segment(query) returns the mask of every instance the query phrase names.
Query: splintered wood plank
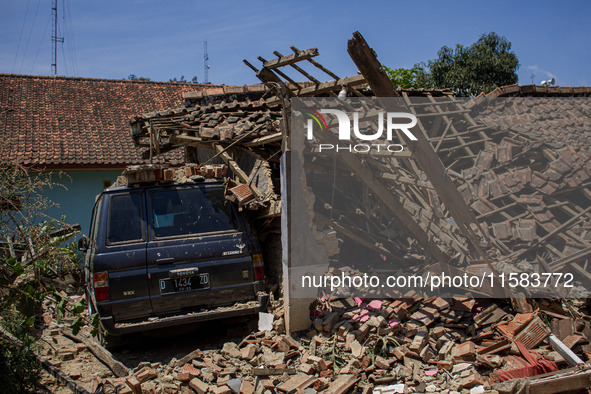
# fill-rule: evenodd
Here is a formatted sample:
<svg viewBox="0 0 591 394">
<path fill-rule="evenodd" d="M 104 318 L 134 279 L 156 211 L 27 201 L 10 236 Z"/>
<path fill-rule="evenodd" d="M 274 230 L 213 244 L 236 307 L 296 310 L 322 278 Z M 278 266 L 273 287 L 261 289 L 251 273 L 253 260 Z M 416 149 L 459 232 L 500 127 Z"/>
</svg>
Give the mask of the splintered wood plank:
<svg viewBox="0 0 591 394">
<path fill-rule="evenodd" d="M 547 394 L 563 392 L 576 392 L 589 386 L 591 379 L 591 370 L 582 370 L 578 367 L 566 369 L 541 375 L 534 378 L 522 378 L 517 380 L 520 382 L 528 381 L 529 389 L 529 393 L 534 394 Z M 505 382 L 496 384 L 491 388 L 503 391 L 510 384 L 516 380 L 512 380 Z"/>
<path fill-rule="evenodd" d="M 76 342 L 80 342 L 87 346 L 88 349 L 102 362 L 109 367 L 110 370 L 118 377 L 124 377 L 130 374 L 126 366 L 114 358 L 110 352 L 102 346 L 95 342 L 81 335 L 74 335 L 72 331 L 68 328 L 62 328 L 60 333 Z"/>
<path fill-rule="evenodd" d="M 441 103 L 436 100 L 429 93 L 428 97 L 429 101 L 434 104 L 438 115 L 443 117 L 444 120 L 452 124 L 451 129 L 454 137 L 466 148 L 465 150 L 468 156 L 474 156 L 474 152 L 469 148 L 467 147 L 466 142 L 463 138 L 459 136 L 459 133 L 454 126 L 452 121 L 447 116 L 454 113 L 453 111 L 449 112 L 443 110 L 439 104 L 446 104 L 446 102 Z M 463 113 L 465 114 L 471 111 L 461 111 L 457 113 Z M 407 95 L 406 97 L 407 101 L 409 101 Z M 456 104 L 459 109 L 460 105 Z M 440 151 L 444 151 L 442 148 Z"/>
<path fill-rule="evenodd" d="M 320 84 L 316 86 L 307 87 L 302 89 L 297 89 L 292 91 L 293 95 L 297 97 L 308 97 L 330 92 L 332 91 L 341 90 L 343 86 L 357 85 L 362 84 L 366 82 L 364 75 L 357 75 L 355 76 L 342 78 L 342 79 L 325 82 Z M 280 102 L 279 98 L 276 98 L 267 100 L 267 104 L 270 106 L 274 105 Z"/>
<path fill-rule="evenodd" d="M 477 219 L 480 220 L 498 213 L 501 213 L 507 209 L 517 206 L 517 202 L 513 202 L 502 206 L 500 207 L 483 214 L 477 216 Z M 508 215 L 503 215 L 507 218 L 511 218 L 512 217 L 507 214 Z"/>
<path fill-rule="evenodd" d="M 571 263 L 570 266 L 575 272 L 580 279 L 583 279 L 587 286 L 591 284 L 591 273 L 590 273 L 582 267 L 579 265 L 575 263 Z"/>
<path fill-rule="evenodd" d="M 232 171 L 238 178 L 241 182 L 247 184 L 251 189 L 256 196 L 257 197 L 264 197 L 263 193 L 253 184 L 250 184 L 250 180 L 248 176 L 238 165 L 232 158 L 224 149 L 222 146 L 216 144 L 215 147 L 216 151 L 219 155 L 230 168 Z"/>
<path fill-rule="evenodd" d="M 580 212 L 550 232 L 546 235 L 540 238 L 535 242 L 528 248 L 521 249 L 520 251 L 516 252 L 509 256 L 511 258 L 516 258 L 528 252 L 542 244 L 547 240 L 552 237 L 573 225 L 583 219 L 580 217 L 591 211 L 591 206 L 586 209 Z"/>
<path fill-rule="evenodd" d="M 381 172 L 381 176 L 385 179 L 391 180 L 397 182 L 409 184 L 430 189 L 433 189 L 433 185 L 428 181 L 422 181 L 412 178 L 400 175 L 389 173 Z"/>
<path fill-rule="evenodd" d="M 257 138 L 243 144 L 244 147 L 253 147 L 263 145 L 274 142 L 277 142 L 282 140 L 282 133 L 280 132 Z"/>
<path fill-rule="evenodd" d="M 311 58 L 306 60 L 310 63 L 328 75 L 332 78 L 336 79 L 340 78 L 334 73 L 326 68 L 322 65 Z M 298 48 L 294 46 L 290 46 L 291 49 L 297 54 L 301 52 Z"/>
<path fill-rule="evenodd" d="M 293 64 L 288 65 L 303 75 L 311 81 L 317 84 L 321 82 L 315 78 L 300 67 L 295 64 L 291 63 Z M 274 54 L 277 56 L 283 57 L 283 55 L 277 51 L 274 51 Z"/>
<path fill-rule="evenodd" d="M 363 230 L 357 229 L 352 229 L 346 225 L 342 225 L 335 220 L 332 220 L 315 212 L 315 217 L 333 227 L 338 232 L 349 238 L 354 240 L 370 249 L 387 256 L 398 263 L 402 263 L 402 259 L 383 246 L 380 246 L 376 240 L 372 239 L 370 234 L 365 233 Z"/>
<path fill-rule="evenodd" d="M 384 71 L 373 50 L 367 43 L 363 37 L 359 32 L 354 32 L 352 39 L 348 41 L 347 51 L 361 73 L 369 81 L 375 82 L 379 81 L 379 83 L 374 83 L 370 84 L 373 92 L 378 97 L 402 97 L 394 88 Z"/>
<path fill-rule="evenodd" d="M 458 149 L 465 148 L 471 145 L 487 142 L 485 141 L 491 141 L 490 137 L 485 139 L 467 142 L 464 142 L 456 146 L 438 150 L 442 153 L 446 152 L 450 152 L 454 151 Z M 474 156 L 476 155 L 471 155 Z"/>
<path fill-rule="evenodd" d="M 301 89 L 302 87 L 296 82 L 280 70 L 276 69 L 277 70 L 274 70 L 278 75 L 282 77 L 287 81 L 294 85 L 296 88 Z M 258 58 L 261 62 L 265 63 L 267 62 L 263 57 L 259 56 Z"/>
<path fill-rule="evenodd" d="M 591 252 L 591 245 L 579 251 L 549 263 L 553 270 L 561 269 L 563 267 L 568 264 L 570 264 L 588 256 Z M 574 265 L 576 264 L 571 264 Z"/>
<path fill-rule="evenodd" d="M 318 48 L 310 48 L 291 55 L 285 56 L 263 63 L 263 68 L 272 69 L 296 63 L 300 61 L 309 59 L 318 55 Z"/>
<path fill-rule="evenodd" d="M 448 120 L 445 128 L 435 148 L 433 149 L 437 152 L 439 149 L 451 127 L 452 123 L 452 122 Z M 431 141 L 434 141 L 436 139 L 431 139 Z"/>
<path fill-rule="evenodd" d="M 462 110 L 448 111 L 447 111 L 439 109 L 437 113 L 424 113 L 416 114 L 417 118 L 428 117 L 440 116 L 445 115 L 450 115 L 468 113 L 472 111 L 467 109 Z M 439 107 L 439 103 L 435 103 L 433 104 L 437 107 L 435 108 Z M 442 104 L 446 104 L 445 101 L 444 103 L 440 103 Z M 431 96 L 429 95 L 429 97 L 433 97 Z"/>
<path fill-rule="evenodd" d="M 263 68 L 255 75 L 264 83 L 274 82 L 279 85 L 283 90 L 289 94 L 291 91 L 285 84 L 274 72 L 267 68 Z M 271 84 L 267 86 L 269 86 L 275 91 L 277 90 L 276 87 Z"/>
</svg>

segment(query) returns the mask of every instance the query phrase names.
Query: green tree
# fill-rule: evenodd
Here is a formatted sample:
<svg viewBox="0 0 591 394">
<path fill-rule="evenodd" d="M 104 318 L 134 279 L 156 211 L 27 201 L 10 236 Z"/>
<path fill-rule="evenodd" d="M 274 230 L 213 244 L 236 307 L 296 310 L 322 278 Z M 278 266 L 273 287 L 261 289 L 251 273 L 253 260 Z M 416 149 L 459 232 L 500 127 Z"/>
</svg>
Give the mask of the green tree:
<svg viewBox="0 0 591 394">
<path fill-rule="evenodd" d="M 169 82 L 178 82 L 189 83 L 189 81 L 186 80 L 184 75 L 182 75 L 178 81 L 176 77 L 169 79 Z M 197 76 L 194 76 L 191 80 L 190 82 L 192 83 L 198 83 L 198 81 Z"/>
<path fill-rule="evenodd" d="M 382 66 L 387 75 L 392 82 L 395 87 L 404 89 L 417 88 L 421 88 L 425 87 L 423 84 L 423 79 L 421 73 L 425 73 L 422 69 L 418 68 L 407 69 L 401 68 L 396 69 L 392 69 L 386 66 Z"/>
<path fill-rule="evenodd" d="M 78 258 L 73 244 L 63 247 L 64 243 L 77 232 L 65 222 L 65 218 L 59 221 L 50 218 L 45 211 L 56 205 L 43 196 L 46 189 L 60 186 L 52 180 L 52 173 L 26 168 L 8 155 L 0 142 L 0 217 L 0 383 L 0 393 L 34 392 L 39 378 L 39 366 L 34 353 L 38 348 L 35 324 L 45 300 L 55 304 L 58 321 L 63 317 L 74 319 L 70 326 L 75 333 L 85 323 L 92 323 L 89 318 L 79 316 L 85 308 L 81 301 L 73 304 L 52 285 L 68 274 L 80 278 Z"/>
<path fill-rule="evenodd" d="M 135 74 L 131 74 L 125 79 L 129 80 L 140 81 L 148 81 L 152 80 L 150 78 L 137 76 Z"/>
<path fill-rule="evenodd" d="M 482 92 L 488 93 L 497 87 L 517 83 L 518 77 L 516 72 L 519 66 L 516 54 L 511 51 L 511 43 L 505 38 L 493 32 L 481 36 L 477 42 L 468 47 L 457 44 L 455 50 L 444 45 L 438 53 L 438 58 L 427 63 L 434 86 L 438 88 L 448 87 L 457 91 L 458 95 L 465 96 L 476 95 Z"/>
<path fill-rule="evenodd" d="M 473 44 L 469 46 L 458 44 L 453 49 L 444 45 L 438 52 L 438 57 L 425 63 L 416 64 L 412 70 L 399 69 L 390 74 L 387 67 L 385 70 L 396 87 L 402 87 L 410 81 L 410 87 L 417 88 L 448 88 L 454 90 L 458 96 L 474 96 L 482 92 L 487 93 L 500 86 L 514 84 L 518 82 L 517 70 L 519 66 L 517 56 L 511 49 L 511 43 L 505 38 L 493 32 L 483 35 Z"/>
</svg>

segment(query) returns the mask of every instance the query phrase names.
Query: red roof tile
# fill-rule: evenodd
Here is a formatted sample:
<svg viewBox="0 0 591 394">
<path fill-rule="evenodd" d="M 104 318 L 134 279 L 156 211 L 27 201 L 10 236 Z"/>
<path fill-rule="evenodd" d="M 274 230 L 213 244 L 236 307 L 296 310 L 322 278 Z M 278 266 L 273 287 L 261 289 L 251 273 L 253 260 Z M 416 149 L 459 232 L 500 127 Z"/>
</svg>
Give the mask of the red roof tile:
<svg viewBox="0 0 591 394">
<path fill-rule="evenodd" d="M 132 116 L 155 110 L 182 106 L 184 102 L 183 94 L 202 90 L 204 85 L 191 84 L 81 78 L 32 76 L 0 74 L 0 151 L 2 155 L 9 155 L 26 165 L 67 166 L 119 167 L 146 162 L 141 157 L 142 148 L 134 146 L 130 133 L 129 120 Z M 182 152 L 178 150 L 155 160 L 158 162 L 168 161 L 175 163 L 183 161 Z M 221 86 L 209 85 L 208 89 L 219 89 Z"/>
</svg>

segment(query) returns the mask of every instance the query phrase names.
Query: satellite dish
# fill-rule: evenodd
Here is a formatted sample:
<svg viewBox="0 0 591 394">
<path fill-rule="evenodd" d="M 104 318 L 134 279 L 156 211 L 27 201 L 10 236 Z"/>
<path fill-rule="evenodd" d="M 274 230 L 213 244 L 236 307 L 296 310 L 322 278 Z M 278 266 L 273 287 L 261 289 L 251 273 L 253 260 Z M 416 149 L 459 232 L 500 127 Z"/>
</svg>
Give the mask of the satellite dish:
<svg viewBox="0 0 591 394">
<path fill-rule="evenodd" d="M 544 86 L 550 85 L 554 85 L 556 81 L 554 76 L 549 80 L 547 80 L 541 81 L 541 85 Z"/>
</svg>

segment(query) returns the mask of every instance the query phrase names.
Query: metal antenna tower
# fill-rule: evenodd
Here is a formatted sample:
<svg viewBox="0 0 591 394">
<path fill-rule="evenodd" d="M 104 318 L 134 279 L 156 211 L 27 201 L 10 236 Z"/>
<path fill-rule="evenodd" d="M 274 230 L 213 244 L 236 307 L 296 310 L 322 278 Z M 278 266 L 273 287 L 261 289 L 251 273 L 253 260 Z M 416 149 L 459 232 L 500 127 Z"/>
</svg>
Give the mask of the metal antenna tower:
<svg viewBox="0 0 591 394">
<path fill-rule="evenodd" d="M 53 27 L 53 34 L 51 37 L 52 45 L 53 49 L 52 54 L 52 70 L 54 77 L 57 75 L 57 43 L 59 42 L 64 43 L 64 37 L 58 37 L 57 32 L 57 22 L 58 18 L 57 11 L 57 0 L 53 0 L 52 12 L 53 16 L 53 21 L 52 19 Z"/>
<path fill-rule="evenodd" d="M 208 75 L 208 71 L 210 68 L 209 64 L 208 63 L 209 60 L 207 46 L 207 41 L 204 41 L 204 78 L 203 83 L 209 83 Z"/>
</svg>

